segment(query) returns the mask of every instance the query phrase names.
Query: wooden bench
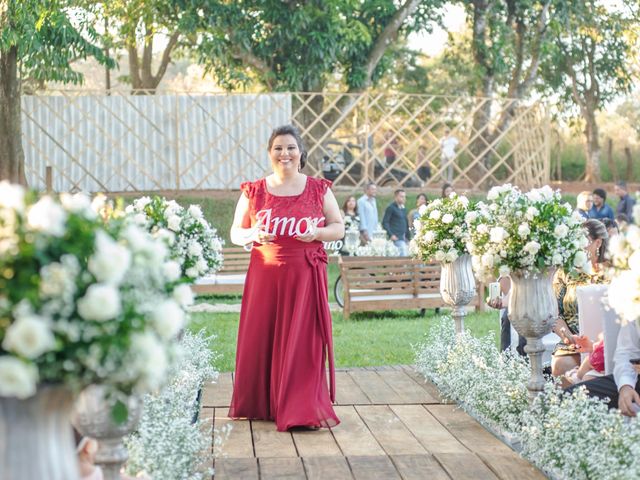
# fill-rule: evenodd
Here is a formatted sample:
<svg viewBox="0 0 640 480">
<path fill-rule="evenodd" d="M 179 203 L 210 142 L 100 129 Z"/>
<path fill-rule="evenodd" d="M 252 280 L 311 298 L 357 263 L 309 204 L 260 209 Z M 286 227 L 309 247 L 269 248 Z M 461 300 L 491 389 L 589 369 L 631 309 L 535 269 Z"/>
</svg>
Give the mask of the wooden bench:
<svg viewBox="0 0 640 480">
<path fill-rule="evenodd" d="M 248 268 L 250 257 L 250 252 L 241 247 L 225 247 L 223 250 L 223 266 L 221 270 L 215 274 L 201 278 L 192 285 L 192 289 L 195 294 L 242 294 L 243 292 L 245 279 Z"/>
<path fill-rule="evenodd" d="M 210 295 L 223 294 L 237 294 L 242 295 L 244 288 L 244 284 L 250 260 L 250 252 L 241 247 L 225 247 L 223 250 L 223 267 L 218 273 L 201 278 L 192 285 L 192 289 L 195 294 L 206 294 Z M 332 255 L 328 257 L 328 263 L 337 263 L 339 257 Z"/>
<path fill-rule="evenodd" d="M 383 310 L 435 308 L 446 307 L 440 295 L 440 264 L 426 264 L 410 257 L 341 257 L 339 263 L 344 289 L 344 319 L 349 319 L 351 312 Z M 484 307 L 483 295 L 476 295 L 470 304 L 480 309 Z M 478 292 L 484 292 L 484 286 L 478 283 Z"/>
</svg>

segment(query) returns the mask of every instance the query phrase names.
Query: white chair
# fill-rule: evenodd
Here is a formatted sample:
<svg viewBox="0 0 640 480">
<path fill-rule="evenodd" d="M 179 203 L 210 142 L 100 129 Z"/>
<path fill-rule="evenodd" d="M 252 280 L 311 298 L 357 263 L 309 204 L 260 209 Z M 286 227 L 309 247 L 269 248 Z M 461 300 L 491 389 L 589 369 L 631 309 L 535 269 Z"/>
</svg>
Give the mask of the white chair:
<svg viewBox="0 0 640 480">
<path fill-rule="evenodd" d="M 578 306 L 579 334 L 587 337 L 594 342 L 598 340 L 604 329 L 604 318 L 612 312 L 605 304 L 604 300 L 608 289 L 608 285 L 586 285 L 577 287 L 576 291 Z M 588 356 L 588 353 L 581 353 L 582 361 Z"/>
<path fill-rule="evenodd" d="M 621 325 L 620 324 L 620 320 L 616 313 L 611 308 L 603 318 L 604 334 L 604 344 L 605 366 L 605 375 L 612 374 L 615 364 L 614 359 L 614 355 Z"/>
</svg>

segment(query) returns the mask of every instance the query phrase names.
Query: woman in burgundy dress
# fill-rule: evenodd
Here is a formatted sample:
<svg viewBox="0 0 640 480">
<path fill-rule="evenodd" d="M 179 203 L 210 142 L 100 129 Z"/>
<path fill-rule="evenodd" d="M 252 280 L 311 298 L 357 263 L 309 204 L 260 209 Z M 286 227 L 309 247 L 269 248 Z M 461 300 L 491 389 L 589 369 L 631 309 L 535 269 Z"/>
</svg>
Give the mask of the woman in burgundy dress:
<svg viewBox="0 0 640 480">
<path fill-rule="evenodd" d="M 273 173 L 259 180 L 242 184 L 231 233 L 232 242 L 239 245 L 253 245 L 242 301 L 237 348 L 233 396 L 229 412 L 231 418 L 274 420 L 279 431 L 285 431 L 293 427 L 318 428 L 336 426 L 339 421 L 332 407 L 335 397 L 331 320 L 327 294 L 326 254 L 322 242 L 341 239 L 344 235 L 344 227 L 337 202 L 327 180 L 313 178 L 300 173 L 307 156 L 300 135 L 295 127 L 288 125 L 274 129 L 267 145 Z M 330 385 L 328 389 L 325 364 L 328 360 Z"/>
</svg>

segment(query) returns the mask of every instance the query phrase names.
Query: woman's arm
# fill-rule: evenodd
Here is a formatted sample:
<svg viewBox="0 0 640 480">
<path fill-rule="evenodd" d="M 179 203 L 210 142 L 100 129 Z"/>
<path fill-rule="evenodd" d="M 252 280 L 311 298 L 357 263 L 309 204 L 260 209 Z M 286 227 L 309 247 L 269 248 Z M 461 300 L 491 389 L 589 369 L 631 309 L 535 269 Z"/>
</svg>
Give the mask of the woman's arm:
<svg viewBox="0 0 640 480">
<path fill-rule="evenodd" d="M 304 235 L 296 236 L 296 239 L 304 242 L 319 241 L 332 241 L 342 239 L 345 233 L 344 224 L 336 198 L 331 190 L 327 189 L 324 197 L 323 206 L 323 213 L 325 217 L 325 226 L 316 228 L 314 231 L 309 232 Z"/>
<path fill-rule="evenodd" d="M 264 232 L 262 225 L 251 226 L 251 221 L 249 209 L 249 199 L 243 192 L 237 203 L 235 211 L 234 218 L 230 233 L 231 242 L 243 247 L 254 242 L 263 243 L 269 243 L 275 239 L 275 235 L 271 235 Z"/>
</svg>

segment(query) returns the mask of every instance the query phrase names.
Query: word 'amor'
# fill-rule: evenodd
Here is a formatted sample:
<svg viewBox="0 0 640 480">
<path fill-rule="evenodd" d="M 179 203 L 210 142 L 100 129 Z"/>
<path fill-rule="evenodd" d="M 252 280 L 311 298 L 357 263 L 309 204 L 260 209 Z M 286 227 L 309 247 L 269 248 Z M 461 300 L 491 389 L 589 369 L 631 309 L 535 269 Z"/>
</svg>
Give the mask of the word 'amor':
<svg viewBox="0 0 640 480">
<path fill-rule="evenodd" d="M 318 224 L 324 221 L 326 217 L 304 217 L 300 218 L 292 217 L 272 217 L 272 209 L 264 209 L 256 212 L 256 226 L 266 226 L 266 233 L 283 236 L 285 235 L 292 236 L 301 236 L 313 232 L 318 226 Z"/>
</svg>

